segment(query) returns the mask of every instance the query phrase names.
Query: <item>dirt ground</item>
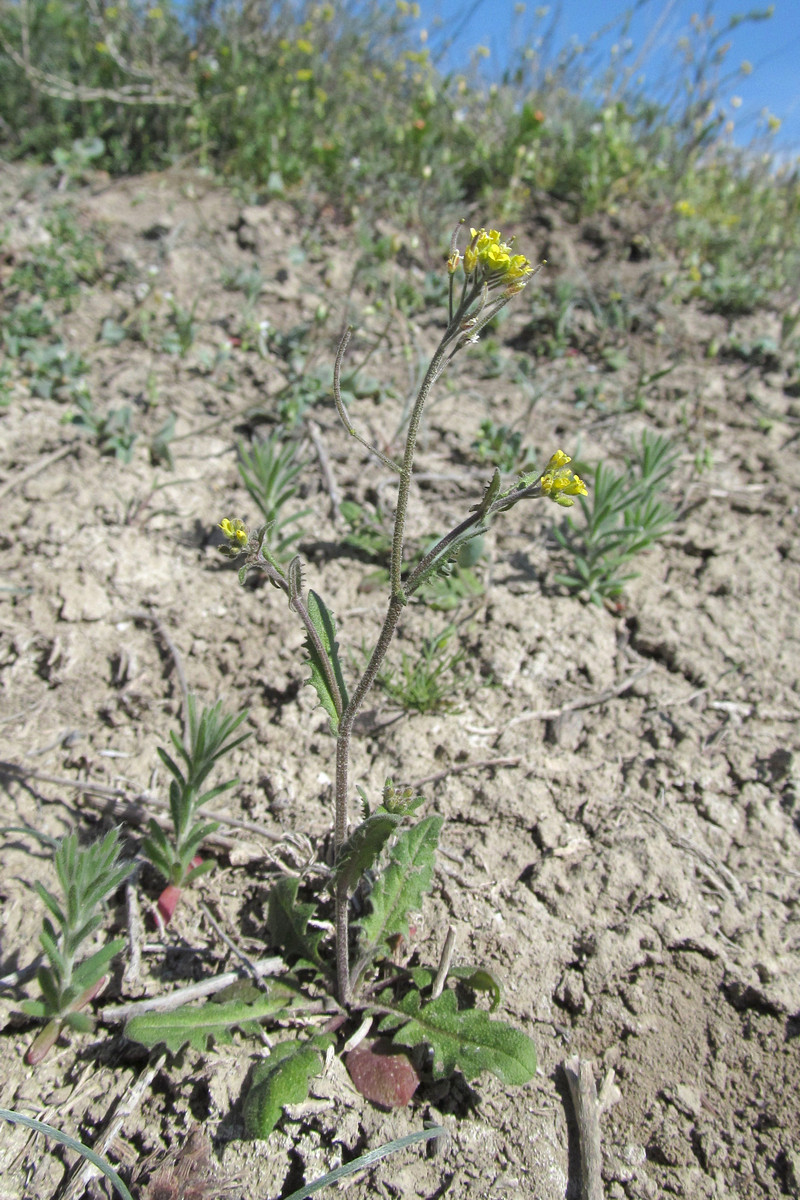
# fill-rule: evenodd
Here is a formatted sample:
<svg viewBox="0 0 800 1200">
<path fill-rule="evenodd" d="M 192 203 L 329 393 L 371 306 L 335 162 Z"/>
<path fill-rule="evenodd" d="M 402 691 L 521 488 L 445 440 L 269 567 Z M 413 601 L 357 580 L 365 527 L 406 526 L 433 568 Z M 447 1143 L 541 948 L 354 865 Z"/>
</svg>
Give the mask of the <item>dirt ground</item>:
<svg viewBox="0 0 800 1200">
<path fill-rule="evenodd" d="M 447 614 L 411 604 L 393 657 L 452 620 L 467 651 L 468 674 L 454 711 L 401 719 L 381 691 L 371 696 L 354 750 L 353 779 L 377 798 L 385 776 L 422 785 L 429 811 L 445 816 L 442 865 L 417 927 L 426 960 L 436 963 L 449 923 L 457 928 L 456 961 L 488 964 L 504 983 L 503 1015 L 535 1038 L 541 1063 L 534 1083 L 513 1091 L 490 1077 L 423 1085 L 407 1111 L 379 1112 L 357 1093 L 338 1059 L 265 1142 L 243 1140 L 241 1089 L 262 1048 L 255 1038 L 162 1062 L 106 1150 L 140 1196 L 231 1196 L 277 1200 L 330 1168 L 435 1120 L 451 1135 L 435 1154 L 410 1147 L 344 1185 L 348 1196 L 506 1200 L 579 1196 L 578 1142 L 562 1062 L 575 1054 L 593 1061 L 599 1084 L 612 1070 L 616 1101 L 601 1117 L 605 1195 L 612 1200 L 800 1197 L 800 811 L 798 807 L 800 400 L 786 359 L 732 352 L 779 334 L 779 310 L 727 320 L 669 292 L 678 265 L 659 239 L 667 214 L 637 211 L 571 225 L 549 205 L 509 221 L 524 253 L 549 262 L 485 345 L 463 352 L 439 387 L 423 428 L 409 527 L 417 539 L 461 521 L 492 473 L 471 448 L 484 418 L 517 426 L 542 463 L 559 446 L 586 464 L 621 457 L 646 428 L 671 435 L 681 453 L 669 492 L 680 519 L 642 559 L 621 603 L 595 608 L 553 581 L 566 562 L 551 534 L 561 512 L 543 501 L 518 506 L 495 522 L 477 569 L 485 590 Z M 149 797 L 165 798 L 168 780 L 155 751 L 182 722 L 178 662 L 199 700 L 249 708 L 251 737 L 227 764 L 241 781 L 216 807 L 273 834 L 224 827 L 217 871 L 185 896 L 163 936 L 146 925 L 138 974 L 118 968 L 96 1011 L 228 970 L 236 961 L 202 913 L 201 899 L 250 956 L 264 956 L 265 899 L 279 837 L 299 833 L 324 857 L 331 824 L 332 741 L 301 662 L 302 631 L 280 594 L 261 583 L 243 588 L 217 550 L 221 517 L 258 518 L 237 470 L 237 441 L 268 432 L 288 362 L 260 332 L 305 329 L 306 370 L 329 367 L 344 321 L 358 325 L 352 358 L 390 391 L 362 395 L 350 415 L 389 453 L 396 453 L 403 406 L 441 328 L 441 310 L 424 298 L 450 230 L 380 226 L 391 253 L 360 268 L 357 231 L 321 205 L 251 204 L 195 174 L 112 181 L 97 176 L 61 190 L 49 173 L 8 166 L 1 172 L 3 314 L 28 301 L 11 277 L 48 240 L 47 215 L 65 204 L 102 255 L 99 276 L 64 304 L 46 300 L 63 344 L 83 355 L 88 393 L 99 413 L 129 404 L 138 438 L 129 464 L 101 453 L 96 440 L 65 421 L 76 400 L 39 393 L 14 359 L 6 407 L 0 409 L 3 585 L 0 591 L 1 823 L 60 836 L 74 827 L 96 835 L 121 817 L 108 799 L 69 786 L 78 780 L 123 792 L 130 851 L 136 850 Z M 39 990 L 24 969 L 37 959 L 42 910 L 31 881 L 54 882 L 49 851 L 21 832 L 1 838 L 0 1102 L 96 1145 L 148 1062 L 113 1022 L 61 1043 L 35 1071 L 22 1062 L 33 1028 L 18 1003 Z M 369 565 L 343 541 L 307 422 L 310 418 L 339 496 L 392 506 L 390 473 L 345 435 L 324 387 L 299 426 L 308 465 L 296 506 L 314 510 L 300 544 L 309 582 L 336 612 L 344 654 L 357 656 L 379 627 L 385 599 L 368 586 Z M 0 1139 L 0 1200 L 109 1194 L 71 1174 L 74 1155 L 5 1124 Z M 538 358 L 531 314 L 563 283 L 578 297 L 565 344 Z M 190 1147 L 194 1187 L 154 1188 L 155 1155 Z M 148 441 L 175 412 L 174 469 L 150 459 Z M 191 338 L 182 356 L 163 338 L 193 306 Z M 160 889 L 146 869 L 138 878 L 144 912 Z M 257 266 L 262 275 L 249 296 L 231 281 Z M 125 931 L 129 920 L 120 895 L 107 927 Z M 468 224 L 497 225 L 497 214 L 467 212 Z M 624 320 L 603 319 L 613 296 Z"/>
</svg>

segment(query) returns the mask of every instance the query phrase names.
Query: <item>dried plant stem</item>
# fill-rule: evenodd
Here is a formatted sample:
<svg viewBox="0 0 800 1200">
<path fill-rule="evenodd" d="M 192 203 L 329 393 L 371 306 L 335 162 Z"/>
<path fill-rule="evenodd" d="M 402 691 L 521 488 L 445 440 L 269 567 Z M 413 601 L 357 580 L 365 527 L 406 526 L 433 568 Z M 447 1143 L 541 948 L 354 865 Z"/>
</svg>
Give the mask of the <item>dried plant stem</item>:
<svg viewBox="0 0 800 1200">
<path fill-rule="evenodd" d="M 571 1096 L 578 1128 L 581 1168 L 581 1200 L 603 1200 L 601 1139 L 600 1126 L 600 1108 L 591 1063 L 576 1056 L 564 1061 L 563 1066 Z"/>
</svg>

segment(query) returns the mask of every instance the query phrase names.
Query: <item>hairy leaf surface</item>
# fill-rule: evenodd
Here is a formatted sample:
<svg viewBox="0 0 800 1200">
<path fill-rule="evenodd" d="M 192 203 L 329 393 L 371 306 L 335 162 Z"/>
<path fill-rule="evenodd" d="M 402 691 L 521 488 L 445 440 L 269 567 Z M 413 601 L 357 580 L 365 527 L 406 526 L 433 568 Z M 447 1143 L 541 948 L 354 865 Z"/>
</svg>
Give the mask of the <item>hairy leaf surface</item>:
<svg viewBox="0 0 800 1200">
<path fill-rule="evenodd" d="M 403 820 L 404 815 L 378 811 L 359 824 L 342 847 L 334 871 L 335 880 L 344 882 L 349 890 L 353 888 L 358 880 L 365 871 L 373 866 L 385 844 Z"/>
<path fill-rule="evenodd" d="M 434 858 L 443 819 L 438 816 L 429 816 L 399 835 L 391 851 L 389 865 L 378 878 L 370 895 L 371 910 L 359 924 L 359 943 L 362 956 L 373 957 L 389 937 L 398 934 L 408 936 L 408 913 L 419 908 L 424 894 L 430 887 L 433 878 Z"/>
<path fill-rule="evenodd" d="M 186 1005 L 172 1011 L 150 1013 L 134 1016 L 125 1025 L 125 1035 L 151 1049 L 161 1043 L 171 1054 L 188 1045 L 199 1051 L 207 1050 L 212 1040 L 220 1045 L 232 1041 L 232 1030 L 237 1027 L 247 1034 L 257 1033 L 261 1020 L 284 1012 L 295 992 L 277 983 L 270 990 L 269 994 L 263 994 L 253 1003 L 244 1003 L 237 1000 L 220 1003 L 208 1001 L 200 1005 Z"/>
<path fill-rule="evenodd" d="M 279 1043 L 272 1048 L 268 1058 L 260 1061 L 254 1069 L 251 1085 L 244 1103 L 243 1111 L 246 1133 L 250 1138 L 266 1138 L 273 1131 L 285 1105 L 300 1103 L 308 1096 L 310 1079 L 321 1073 L 324 1053 L 332 1039 L 323 1035 L 304 1041 L 290 1040 Z"/>
<path fill-rule="evenodd" d="M 314 903 L 303 903 L 297 900 L 300 879 L 283 876 L 270 891 L 267 923 L 271 938 L 290 955 L 298 955 L 301 959 L 324 971 L 326 966 L 319 952 L 319 944 L 323 934 L 319 930 L 308 931 L 308 920 L 317 912 Z"/>
<path fill-rule="evenodd" d="M 327 661 L 323 661 L 317 647 L 310 637 L 306 636 L 305 645 L 308 655 L 306 661 L 311 670 L 310 683 L 316 691 L 320 702 L 330 718 L 331 733 L 337 736 L 340 712 L 330 681 L 331 673 L 338 688 L 342 712 L 347 705 L 347 694 L 338 653 L 335 621 L 333 615 L 316 592 L 309 591 L 307 609 L 312 624 L 319 637 Z"/>
<path fill-rule="evenodd" d="M 520 1085 L 529 1081 L 535 1073 L 537 1060 L 534 1043 L 526 1034 L 502 1022 L 490 1019 L 485 1011 L 477 1009 L 458 1010 L 455 991 L 447 990 L 435 999 L 423 1005 L 419 992 L 411 991 L 399 1002 L 387 1005 L 395 1010 L 388 1018 L 387 1025 L 393 1027 L 397 1024 L 397 1017 L 402 1014 L 411 1018 L 393 1032 L 393 1042 L 410 1048 L 423 1043 L 432 1048 L 434 1074 L 440 1077 L 451 1076 L 458 1068 L 469 1081 L 484 1071 L 489 1071 L 507 1085 Z"/>
</svg>

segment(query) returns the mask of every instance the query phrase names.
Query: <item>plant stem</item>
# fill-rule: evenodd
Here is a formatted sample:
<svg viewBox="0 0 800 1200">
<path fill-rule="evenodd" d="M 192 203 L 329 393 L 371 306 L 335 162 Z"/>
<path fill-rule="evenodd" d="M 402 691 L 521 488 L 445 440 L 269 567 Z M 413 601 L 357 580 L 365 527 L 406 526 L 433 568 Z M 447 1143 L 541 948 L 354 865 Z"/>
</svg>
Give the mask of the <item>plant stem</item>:
<svg viewBox="0 0 800 1200">
<path fill-rule="evenodd" d="M 337 856 L 347 836 L 350 744 L 354 721 L 377 675 L 393 637 L 403 608 L 407 602 L 401 580 L 404 533 L 417 436 L 424 406 L 432 387 L 444 368 L 449 347 L 461 334 L 460 323 L 476 296 L 470 295 L 462 300 L 434 354 L 414 404 L 408 426 L 395 513 L 390 578 L 390 596 L 386 615 L 378 639 L 366 668 L 340 720 L 337 741 L 334 843 Z M 346 882 L 340 881 L 336 885 L 335 900 L 337 991 L 339 1002 L 344 1006 L 348 1005 L 351 989 L 349 962 L 349 896 Z M 336 363 L 341 364 L 341 350 Z"/>
</svg>

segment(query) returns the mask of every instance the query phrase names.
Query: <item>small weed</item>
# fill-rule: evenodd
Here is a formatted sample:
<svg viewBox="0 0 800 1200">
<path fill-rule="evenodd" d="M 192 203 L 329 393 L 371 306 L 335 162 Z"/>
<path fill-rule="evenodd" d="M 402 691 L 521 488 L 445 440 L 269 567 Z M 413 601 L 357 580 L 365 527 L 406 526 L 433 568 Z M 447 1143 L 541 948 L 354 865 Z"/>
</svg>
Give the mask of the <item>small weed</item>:
<svg viewBox="0 0 800 1200">
<path fill-rule="evenodd" d="M 636 577 L 637 572 L 624 570 L 631 560 L 664 534 L 676 518 L 672 507 L 658 497 L 666 486 L 675 464 L 677 453 L 667 438 L 645 434 L 636 455 L 627 462 L 627 471 L 619 475 L 606 465 L 600 464 L 596 469 L 591 500 L 580 499 L 583 521 L 581 526 L 570 516 L 555 533 L 558 543 L 572 555 L 574 573 L 556 575 L 556 581 L 565 585 L 573 592 L 584 593 L 593 604 L 601 605 L 605 599 L 620 596 L 626 582 Z"/>
<path fill-rule="evenodd" d="M 176 417 L 175 413 L 170 413 L 160 428 L 151 440 L 149 449 L 151 465 L 156 466 L 164 466 L 170 470 L 174 470 L 174 462 L 170 443 L 175 438 Z"/>
<path fill-rule="evenodd" d="M 92 235 L 82 232 L 77 226 L 69 209 L 63 207 L 56 210 L 44 224 L 50 241 L 30 249 L 28 258 L 14 268 L 8 282 L 10 287 L 40 298 L 61 302 L 66 312 L 71 310 L 73 297 L 80 289 L 82 284 L 91 284 L 97 281 L 103 271 L 103 255 L 101 247 Z"/>
<path fill-rule="evenodd" d="M 124 938 L 114 939 L 81 962 L 80 947 L 102 926 L 102 905 L 131 872 L 131 865 L 119 863 L 120 848 L 117 831 L 113 830 L 99 843 L 80 848 L 76 834 L 69 834 L 56 848 L 54 861 L 62 895 L 58 897 L 37 880 L 34 886 L 51 915 L 44 918 L 40 940 L 49 964 L 40 968 L 37 977 L 42 993 L 42 1000 L 22 1002 L 26 1014 L 48 1022 L 27 1051 L 26 1062 L 34 1065 L 43 1060 L 65 1026 L 83 1033 L 92 1027 L 91 1019 L 80 1010 L 93 999 L 103 982 L 107 965 L 126 943 Z"/>
<path fill-rule="evenodd" d="M 406 712 L 429 713 L 455 711 L 458 706 L 456 695 L 463 695 L 465 681 L 462 673 L 458 673 L 456 669 L 465 659 L 467 652 L 463 649 L 448 651 L 448 646 L 456 631 L 454 625 L 448 625 L 442 632 L 422 640 L 419 655 L 402 651 L 400 664 L 396 667 L 387 666 L 379 673 L 377 682 L 388 697 Z"/>
<path fill-rule="evenodd" d="M 130 463 L 133 456 L 133 448 L 138 436 L 131 428 L 132 409 L 126 405 L 119 409 L 112 409 L 105 416 L 98 415 L 89 397 L 80 397 L 78 401 L 79 412 L 70 416 L 70 423 L 93 437 L 102 456 L 114 455 L 120 463 Z"/>
<path fill-rule="evenodd" d="M 312 513 L 310 509 L 292 513 L 284 512 L 285 505 L 298 493 L 297 479 L 308 463 L 298 458 L 297 443 L 286 440 L 281 430 L 275 430 L 267 439 L 251 443 L 249 448 L 240 442 L 238 469 L 246 488 L 258 507 L 266 523 L 265 543 L 278 561 L 285 562 L 292 556 L 294 544 L 303 536 L 303 530 L 296 526 Z"/>
<path fill-rule="evenodd" d="M 340 506 L 340 512 L 348 527 L 348 531 L 343 538 L 344 543 L 361 552 L 366 558 L 382 563 L 388 563 L 392 547 L 391 533 L 387 517 L 379 505 L 367 507 L 351 500 L 344 500 Z"/>
<path fill-rule="evenodd" d="M 522 445 L 522 433 L 505 424 L 497 424 L 490 417 L 481 422 L 479 436 L 471 445 L 479 464 L 490 463 L 495 466 L 503 473 L 509 473 L 515 470 L 522 472 L 532 470 L 534 455 L 530 449 Z"/>
<path fill-rule="evenodd" d="M 203 841 L 219 827 L 217 822 L 204 820 L 199 810 L 209 801 L 236 785 L 237 779 L 231 779 L 202 793 L 203 784 L 219 759 L 246 740 L 248 733 L 232 736 L 248 715 L 245 710 L 235 715 L 224 714 L 221 702 L 203 709 L 198 718 L 196 699 L 191 694 L 187 699 L 188 733 L 187 742 L 173 731 L 169 735 L 182 767 L 165 749 L 159 748 L 159 756 L 173 777 L 170 783 L 169 801 L 173 830 L 171 839 L 154 819 L 150 820 L 148 834 L 142 846 L 145 855 L 167 881 L 167 886 L 158 901 L 159 912 L 166 923 L 171 917 L 181 891 L 190 877 L 194 880 L 213 869 L 214 861 L 202 862 L 197 856 Z"/>
<path fill-rule="evenodd" d="M 174 299 L 170 299 L 170 312 L 167 319 L 168 327 L 161 338 L 161 350 L 165 353 L 176 355 L 185 358 L 196 341 L 198 327 L 195 318 L 198 303 L 198 298 L 194 301 L 190 309 L 185 308 L 177 303 Z"/>
</svg>

